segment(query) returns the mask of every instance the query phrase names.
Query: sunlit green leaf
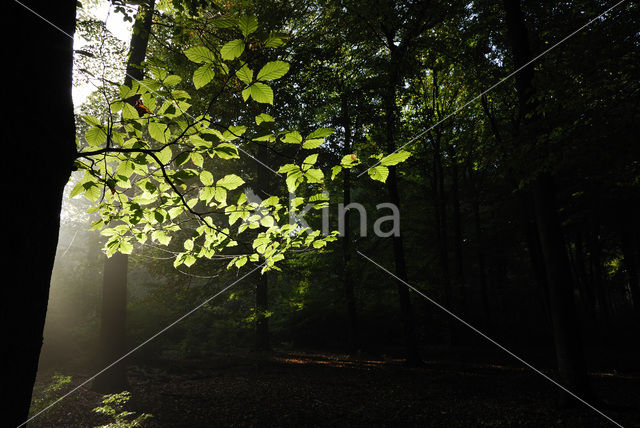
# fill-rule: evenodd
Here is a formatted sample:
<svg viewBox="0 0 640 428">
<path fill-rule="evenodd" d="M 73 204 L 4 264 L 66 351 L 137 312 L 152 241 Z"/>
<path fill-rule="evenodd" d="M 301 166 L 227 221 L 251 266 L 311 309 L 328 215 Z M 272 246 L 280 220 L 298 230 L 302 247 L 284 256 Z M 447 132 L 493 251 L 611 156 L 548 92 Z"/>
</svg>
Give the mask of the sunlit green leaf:
<svg viewBox="0 0 640 428">
<path fill-rule="evenodd" d="M 196 89 L 199 89 L 209 83 L 214 77 L 215 73 L 212 67 L 208 64 L 204 64 L 195 70 L 193 76 L 193 82 Z"/>
<path fill-rule="evenodd" d="M 228 42 L 221 48 L 220 52 L 222 59 L 227 60 L 232 60 L 238 57 L 243 53 L 245 46 L 244 41 L 239 39 L 235 39 Z"/>
<path fill-rule="evenodd" d="M 196 46 L 183 51 L 189 60 L 196 63 L 212 63 L 215 59 L 213 54 L 207 47 L 203 46 Z"/>
<path fill-rule="evenodd" d="M 278 79 L 284 76 L 288 72 L 290 67 L 289 63 L 282 61 L 274 61 L 270 62 L 267 62 L 258 73 L 256 79 L 258 80 L 265 81 Z"/>
<path fill-rule="evenodd" d="M 252 16 L 242 16 L 237 19 L 237 24 L 242 33 L 245 38 L 249 35 L 257 30 L 258 26 L 258 21 L 256 17 Z"/>
</svg>

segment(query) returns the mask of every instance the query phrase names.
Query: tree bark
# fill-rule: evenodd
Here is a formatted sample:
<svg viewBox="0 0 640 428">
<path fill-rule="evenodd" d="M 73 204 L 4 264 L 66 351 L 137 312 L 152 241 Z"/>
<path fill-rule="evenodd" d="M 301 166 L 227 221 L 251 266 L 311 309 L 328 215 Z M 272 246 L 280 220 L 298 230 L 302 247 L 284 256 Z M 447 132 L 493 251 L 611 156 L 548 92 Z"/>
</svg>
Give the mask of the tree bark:
<svg viewBox="0 0 640 428">
<path fill-rule="evenodd" d="M 268 308 L 268 275 L 266 272 L 260 275 L 256 287 L 256 322 L 255 331 L 256 335 L 255 348 L 259 351 L 267 351 L 271 350 L 269 334 L 268 318 L 266 315 Z"/>
<path fill-rule="evenodd" d="M 106 259 L 103 277 L 103 290 L 101 314 L 99 369 L 106 367 L 126 353 L 126 322 L 127 288 L 128 256 L 120 253 L 116 253 L 111 257 Z M 127 379 L 125 362 L 122 361 L 96 377 L 92 385 L 92 390 L 102 393 L 117 393 L 128 389 L 129 385 Z"/>
<path fill-rule="evenodd" d="M 267 313 L 268 309 L 268 272 L 261 274 L 258 270 L 257 274 L 259 277 L 256 286 L 256 306 L 255 310 L 256 314 L 255 325 L 255 349 L 259 351 L 267 351 L 271 350 L 269 334 L 269 326 Z M 257 176 L 259 195 L 261 198 L 267 196 L 270 188 L 270 172 L 262 165 L 258 165 Z M 258 145 L 258 158 L 263 162 L 267 163 L 268 159 L 268 152 L 266 146 Z"/>
<path fill-rule="evenodd" d="M 126 351 L 126 331 L 127 277 L 128 255 L 118 253 L 110 258 L 105 258 L 103 288 L 103 300 L 101 318 L 100 343 L 98 360 L 100 365 L 99 369 L 104 368 L 123 355 Z M 134 81 L 141 81 L 144 77 L 144 71 L 141 67 L 146 55 L 153 17 L 155 0 L 150 0 L 146 7 L 141 6 L 134 22 L 125 77 L 123 85 L 131 86 Z M 92 385 L 92 389 L 97 392 L 112 393 L 127 390 L 129 386 L 126 375 L 126 365 L 123 361 L 97 376 Z M 133 96 L 126 101 L 132 105 L 137 101 L 138 96 Z"/>
<path fill-rule="evenodd" d="M 5 241 L 10 248 L 5 255 L 5 265 L 24 279 L 19 283 L 3 286 L 0 301 L 0 320 L 5 331 L 0 352 L 0 363 L 3 369 L 2 389 L 5 393 L 3 399 L 2 423 L 8 426 L 18 426 L 27 420 L 43 337 L 43 331 L 48 301 L 51 274 L 56 253 L 63 190 L 70 176 L 75 155 L 75 129 L 71 91 L 72 83 L 73 35 L 75 28 L 75 2 L 46 2 L 24 1 L 27 6 L 57 25 L 57 29 L 18 3 L 11 1 L 3 5 L 3 17 L 10 25 L 3 26 L 5 56 L 10 62 L 3 70 L 2 98 L 12 103 L 3 122 L 2 138 L 6 162 L 3 169 L 2 193 L 9 206 L 3 213 L 6 234 Z M 29 37 L 16 37 L 14 29 L 28 29 Z M 33 40 L 37 40 L 37 55 L 33 49 Z"/>
<path fill-rule="evenodd" d="M 406 364 L 415 365 L 422 363 L 415 335 L 415 325 L 408 287 L 404 283 L 398 282 L 397 289 L 403 327 L 406 352 Z M 396 123 L 396 89 L 399 82 L 398 67 L 400 66 L 398 61 L 394 59 L 394 52 L 392 48 L 391 61 L 384 101 L 386 128 L 387 152 L 392 154 L 396 149 L 395 141 L 396 137 L 395 129 Z M 392 237 L 396 276 L 402 280 L 407 282 L 406 263 L 403 237 L 401 235 Z M 390 202 L 400 209 L 400 199 L 397 181 L 396 166 L 390 166 L 387 181 L 387 186 Z M 394 46 L 390 41 L 389 46 Z"/>
<path fill-rule="evenodd" d="M 357 314 L 353 280 L 351 274 L 351 237 L 350 210 L 346 210 L 344 214 L 344 229 L 342 242 L 343 246 L 343 285 L 345 296 L 347 316 L 347 345 L 351 351 L 359 349 L 359 340 Z M 345 156 L 351 153 L 351 142 L 352 136 L 351 121 L 349 110 L 348 95 L 345 90 L 342 95 L 341 102 L 341 119 L 344 130 L 344 144 L 343 153 Z M 351 201 L 351 182 L 350 169 L 345 168 L 342 172 L 343 174 L 343 202 L 344 206 L 348 206 Z"/>
<path fill-rule="evenodd" d="M 576 394 L 588 395 L 589 391 L 578 322 L 575 311 L 575 304 L 573 296 L 574 288 L 569 261 L 563 239 L 556 203 L 556 191 L 553 177 L 548 172 L 542 172 L 535 180 L 533 187 L 533 201 L 536 220 L 547 280 L 549 301 L 558 369 L 562 383 Z M 504 0 L 505 15 L 508 34 L 511 44 L 515 67 L 521 67 L 533 58 L 528 41 L 528 33 L 519 0 Z M 533 67 L 527 66 L 516 75 L 516 88 L 520 105 L 519 116 L 527 126 L 537 125 L 535 118 L 530 116 L 535 114 L 533 99 L 535 92 Z M 534 149 L 536 142 L 530 129 L 523 140 Z M 570 397 L 565 393 L 561 393 L 561 401 L 566 404 Z"/>
<path fill-rule="evenodd" d="M 629 213 L 623 211 L 624 214 L 619 226 L 619 233 L 623 255 L 624 265 L 627 275 L 632 308 L 636 322 L 640 323 L 640 285 L 638 267 L 638 250 L 634 243 L 634 230 L 636 227 L 635 222 L 637 217 L 633 216 L 633 211 Z"/>
</svg>

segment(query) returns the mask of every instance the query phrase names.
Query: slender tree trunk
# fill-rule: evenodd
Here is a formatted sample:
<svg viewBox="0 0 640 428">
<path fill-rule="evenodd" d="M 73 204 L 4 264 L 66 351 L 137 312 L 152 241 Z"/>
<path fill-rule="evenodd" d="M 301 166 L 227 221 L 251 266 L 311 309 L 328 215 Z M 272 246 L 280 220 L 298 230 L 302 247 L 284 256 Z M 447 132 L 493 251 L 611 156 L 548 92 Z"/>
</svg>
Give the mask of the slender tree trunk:
<svg viewBox="0 0 640 428">
<path fill-rule="evenodd" d="M 98 359 L 101 369 L 105 367 L 123 355 L 126 351 L 126 330 L 127 278 L 126 271 L 128 264 L 128 255 L 118 253 L 110 258 L 106 258 L 104 266 L 103 297 L 100 338 L 100 347 Z M 145 77 L 141 66 L 145 59 L 151 29 L 154 10 L 154 0 L 150 0 L 146 7 L 141 6 L 134 22 L 124 84 L 131 87 L 133 81 L 140 81 Z M 96 377 L 92 386 L 93 390 L 107 393 L 120 392 L 129 388 L 126 374 L 126 365 L 123 361 Z M 134 96 L 126 101 L 134 105 L 138 97 Z"/>
<path fill-rule="evenodd" d="M 534 191 L 535 212 L 539 228 L 540 243 L 543 249 L 543 255 L 549 287 L 549 299 L 558 367 L 562 382 L 570 389 L 577 394 L 588 394 L 589 391 L 578 322 L 576 314 L 573 294 L 574 290 L 567 253 L 562 238 L 559 220 L 556 213 L 555 190 L 551 176 L 544 175 L 536 180 Z M 562 400 L 566 402 L 569 398 L 563 392 Z"/>
<path fill-rule="evenodd" d="M 484 250 L 480 211 L 480 205 L 479 198 L 475 197 L 473 201 L 474 223 L 476 255 L 478 264 L 478 275 L 480 283 L 480 291 L 481 301 L 484 318 L 485 330 L 490 333 L 492 331 L 491 312 L 486 271 L 486 258 Z"/>
<path fill-rule="evenodd" d="M 578 394 L 589 394 L 587 377 L 573 295 L 574 289 L 569 262 L 562 235 L 555 197 L 556 193 L 554 181 L 550 174 L 543 172 L 536 178 L 533 188 L 533 196 L 534 208 L 547 279 L 550 308 L 557 362 L 561 380 L 569 389 Z M 515 66 L 519 67 L 527 63 L 532 57 L 529 46 L 527 31 L 519 0 L 504 0 L 507 28 L 512 47 Z M 516 85 L 520 106 L 520 117 L 530 125 L 535 125 L 535 118 L 528 119 L 529 114 L 535 114 L 531 99 L 536 92 L 533 83 L 534 71 L 532 67 L 525 67 L 516 77 Z M 561 399 L 564 404 L 568 402 L 569 396 L 562 392 Z M 527 144 L 534 148 L 535 140 L 528 137 Z"/>
<path fill-rule="evenodd" d="M 104 368 L 126 353 L 126 322 L 127 288 L 128 256 L 120 253 L 116 253 L 106 260 L 104 270 L 101 316 L 99 368 Z M 127 390 L 129 385 L 127 380 L 125 362 L 121 361 L 110 369 L 97 376 L 92 385 L 92 390 L 103 393 L 115 393 Z"/>
<path fill-rule="evenodd" d="M 411 365 L 418 364 L 422 362 L 416 340 L 415 325 L 408 287 L 399 281 L 397 285 L 399 302 L 403 326 L 406 352 L 406 362 Z M 398 61 L 394 60 L 393 50 L 384 102 L 386 127 L 387 152 L 392 154 L 396 149 L 396 134 L 395 130 L 396 124 L 396 89 L 399 81 L 398 68 Z M 407 281 L 406 263 L 403 236 L 392 236 L 395 265 L 395 273 L 402 281 Z M 397 181 L 396 166 L 390 166 L 387 181 L 387 186 L 390 202 L 400 208 L 400 199 Z"/>
<path fill-rule="evenodd" d="M 440 135 L 437 131 L 433 139 L 434 153 L 433 163 L 434 175 L 434 199 L 436 230 L 436 239 L 438 247 L 440 266 L 442 277 L 442 284 L 444 292 L 444 304 L 449 310 L 453 310 L 453 298 L 451 284 L 450 263 L 449 259 L 446 208 L 446 197 L 444 183 L 444 172 L 440 139 Z M 450 345 L 454 342 L 453 333 L 454 326 L 453 321 L 450 317 L 446 317 L 445 322 L 445 344 Z"/>
<path fill-rule="evenodd" d="M 460 184 L 459 167 L 452 147 L 449 153 L 449 157 L 452 164 L 451 169 L 452 184 L 451 187 L 452 209 L 452 214 L 454 261 L 455 280 L 459 295 L 460 307 L 462 314 L 467 314 L 467 298 L 466 281 L 464 267 L 463 244 L 461 218 L 460 189 Z"/>
<path fill-rule="evenodd" d="M 604 326 L 606 331 L 610 331 L 611 327 L 611 309 L 610 300 L 603 282 L 604 278 L 603 265 L 601 253 L 601 246 L 599 237 L 600 229 L 599 220 L 595 214 L 590 220 L 591 226 L 588 235 L 587 243 L 589 251 L 589 259 L 591 283 L 591 287 L 596 297 L 597 307 L 600 318 Z"/>
<path fill-rule="evenodd" d="M 345 295 L 347 316 L 347 342 L 350 350 L 357 350 L 359 346 L 359 339 L 357 317 L 356 305 L 353 280 L 351 276 L 351 235 L 350 212 L 348 209 L 344 215 L 343 258 L 343 286 Z M 341 102 L 342 118 L 342 122 L 344 130 L 344 154 L 345 156 L 351 153 L 351 141 L 352 137 L 351 122 L 349 111 L 348 94 L 343 91 Z M 343 169 L 343 203 L 346 207 L 351 201 L 351 178 L 349 169 Z"/>
<path fill-rule="evenodd" d="M 576 233 L 575 240 L 575 268 L 576 276 L 578 281 L 583 308 L 586 317 L 592 324 L 595 320 L 595 305 L 593 291 L 587 278 L 583 233 L 582 228 Z"/>
<path fill-rule="evenodd" d="M 631 300 L 634 316 L 637 322 L 640 322 L 640 285 L 638 269 L 638 253 L 633 240 L 635 226 L 634 222 L 638 220 L 625 212 L 619 226 L 619 233 L 623 255 L 624 265 L 627 275 Z"/>
<path fill-rule="evenodd" d="M 2 127 L 2 138 L 5 160 L 2 175 L 2 193 L 9 208 L 3 211 L 3 224 L 7 225 L 4 240 L 9 249 L 4 256 L 4 265 L 21 278 L 21 282 L 1 287 L 0 320 L 4 329 L 0 351 L 0 363 L 3 370 L 2 382 L 3 400 L 2 422 L 4 426 L 18 426 L 27 420 L 43 337 L 43 331 L 49 295 L 50 279 L 56 253 L 63 190 L 69 178 L 75 154 L 75 129 L 71 94 L 72 80 L 73 36 L 75 26 L 75 2 L 23 2 L 28 6 L 57 25 L 58 30 L 15 1 L 3 3 L 3 17 L 8 24 L 3 26 L 5 56 L 11 63 L 3 68 L 2 98 L 14 106 L 7 111 Z M 14 29 L 28 29 L 29 37 L 16 37 Z M 33 40 L 37 40 L 38 50 L 37 56 L 33 51 Z"/>
<path fill-rule="evenodd" d="M 268 311 L 268 275 L 266 272 L 260 275 L 256 287 L 256 322 L 255 331 L 256 335 L 255 348 L 259 351 L 269 351 L 271 348 L 270 344 L 268 320 L 266 312 Z"/>
<path fill-rule="evenodd" d="M 269 322 L 267 314 L 268 308 L 268 272 L 262 274 L 258 270 L 258 279 L 256 285 L 256 299 L 255 340 L 255 349 L 259 351 L 270 351 L 271 347 L 269 333 Z M 264 166 L 258 164 L 257 168 L 258 194 L 262 199 L 269 193 L 271 172 L 267 170 Z M 259 144 L 258 149 L 258 159 L 268 164 L 269 154 L 265 146 Z"/>
</svg>

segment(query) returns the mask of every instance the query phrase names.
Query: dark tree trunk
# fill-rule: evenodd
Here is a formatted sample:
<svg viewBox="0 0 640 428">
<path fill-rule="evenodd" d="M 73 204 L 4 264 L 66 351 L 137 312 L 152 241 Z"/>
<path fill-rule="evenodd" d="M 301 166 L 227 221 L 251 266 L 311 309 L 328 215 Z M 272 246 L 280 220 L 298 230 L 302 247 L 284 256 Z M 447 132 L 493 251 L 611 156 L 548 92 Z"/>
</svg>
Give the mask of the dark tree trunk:
<svg viewBox="0 0 640 428">
<path fill-rule="evenodd" d="M 446 210 L 446 200 L 444 186 L 444 170 L 442 164 L 442 156 L 439 133 L 433 138 L 434 148 L 433 168 L 434 170 L 434 200 L 436 231 L 436 240 L 438 248 L 440 267 L 442 278 L 442 284 L 444 292 L 444 305 L 450 310 L 455 309 L 452 307 L 453 299 L 451 285 L 451 277 L 449 263 L 448 240 Z M 445 343 L 449 345 L 453 344 L 453 323 L 451 317 L 445 318 Z"/>
<path fill-rule="evenodd" d="M 579 327 L 575 311 L 574 288 L 569 261 L 564 243 L 555 199 L 556 191 L 553 178 L 544 171 L 536 178 L 533 188 L 533 203 L 547 279 L 549 302 L 557 361 L 561 382 L 568 388 L 578 394 L 588 394 L 586 367 L 584 362 Z M 532 57 L 529 46 L 527 31 L 519 0 L 504 0 L 507 27 L 513 55 L 515 67 L 520 67 L 530 61 Z M 519 113 L 521 119 L 531 128 L 537 124 L 535 118 L 529 118 L 530 114 L 536 114 L 532 99 L 535 94 L 533 67 L 529 66 L 516 75 L 516 87 L 520 104 Z M 536 143 L 530 128 L 524 139 L 525 143 L 534 149 Z M 570 397 L 563 392 L 562 401 L 566 403 Z"/>
<path fill-rule="evenodd" d="M 587 276 L 585 253 L 584 246 L 583 232 L 581 228 L 576 234 L 574 243 L 575 245 L 575 269 L 577 281 L 579 285 L 580 294 L 584 313 L 586 318 L 591 322 L 595 321 L 595 302 L 592 288 L 589 283 Z"/>
<path fill-rule="evenodd" d="M 58 30 L 16 2 L 11 1 L 3 4 L 3 17 L 8 24 L 3 26 L 5 57 L 10 63 L 3 68 L 2 98 L 13 104 L 3 122 L 2 138 L 5 158 L 1 191 L 10 208 L 3 211 L 4 224 L 8 225 L 4 242 L 11 248 L 5 253 L 5 265 L 22 278 L 22 282 L 1 287 L 0 317 L 5 333 L 2 339 L 1 355 L 3 402 L 2 423 L 6 426 L 18 426 L 27 420 L 43 337 L 43 331 L 48 302 L 50 281 L 58 241 L 59 221 L 63 191 L 70 175 L 75 154 L 75 127 L 71 94 L 72 82 L 73 35 L 75 27 L 75 2 L 23 2 L 38 13 L 57 25 Z M 28 29 L 29 36 L 16 37 L 15 29 Z M 37 55 L 33 49 L 33 41 L 37 39 Z"/>
<path fill-rule="evenodd" d="M 269 351 L 271 348 L 270 343 L 268 321 L 267 313 L 268 309 L 268 274 L 266 273 L 261 274 L 256 285 L 256 322 L 255 331 L 256 335 L 255 340 L 255 348 L 259 351 Z"/>
<path fill-rule="evenodd" d="M 133 80 L 141 81 L 144 77 L 144 72 L 142 65 L 146 57 L 148 44 L 152 27 L 155 4 L 155 0 L 147 0 L 141 4 L 146 4 L 146 7 L 141 6 L 134 23 L 131 36 L 129 53 L 124 84 L 130 87 Z"/>
<path fill-rule="evenodd" d="M 103 288 L 103 299 L 101 319 L 100 346 L 98 359 L 101 369 L 107 366 L 120 357 L 126 352 L 126 331 L 127 277 L 128 255 L 118 253 L 110 258 L 105 258 Z M 144 77 L 142 66 L 145 58 L 151 29 L 155 2 L 152 0 L 147 3 L 147 7 L 141 6 L 134 23 L 130 46 L 124 85 L 131 86 L 133 81 L 141 81 Z M 123 361 L 97 376 L 92 385 L 92 389 L 97 392 L 112 393 L 127 390 L 129 386 L 126 375 L 126 365 Z M 126 101 L 134 105 L 138 97 L 134 96 Z"/>
<path fill-rule="evenodd" d="M 126 321 L 127 287 L 128 255 L 116 253 L 111 257 L 106 259 L 103 278 L 103 290 L 101 315 L 99 369 L 106 367 L 126 353 Z M 125 361 L 121 361 L 95 378 L 92 387 L 94 391 L 105 393 L 117 393 L 128 389 Z"/>
<path fill-rule="evenodd" d="M 451 188 L 452 210 L 453 241 L 454 259 L 454 269 L 456 286 L 458 294 L 457 298 L 460 303 L 459 308 L 462 315 L 467 314 L 467 294 L 466 281 L 464 267 L 463 244 L 461 217 L 460 188 L 460 183 L 459 168 L 452 145 L 450 146 L 449 155 L 451 166 L 451 173 L 452 181 Z"/>
<path fill-rule="evenodd" d="M 359 340 L 356 305 L 353 279 L 351 275 L 351 237 L 350 210 L 346 210 L 344 214 L 343 249 L 343 285 L 345 296 L 347 315 L 347 340 L 348 346 L 351 351 L 359 349 Z M 351 150 L 351 141 L 352 137 L 351 122 L 349 111 L 348 94 L 343 91 L 341 102 L 342 123 L 344 130 L 344 156 L 350 154 Z M 342 172 L 343 174 L 343 203 L 346 207 L 351 201 L 351 181 L 350 170 L 345 168 Z"/>
<path fill-rule="evenodd" d="M 611 308 L 609 296 L 603 282 L 604 278 L 603 264 L 601 250 L 601 245 L 599 236 L 600 232 L 600 227 L 599 220 L 595 214 L 590 221 L 590 230 L 588 234 L 587 244 L 589 251 L 589 259 L 591 284 L 590 285 L 596 297 L 597 311 L 604 326 L 606 331 L 609 331 L 611 327 Z"/>
<path fill-rule="evenodd" d="M 486 272 L 486 259 L 483 241 L 482 226 L 480 214 L 480 205 L 479 198 L 477 197 L 473 199 L 474 222 L 476 255 L 478 264 L 478 274 L 480 285 L 480 295 L 484 319 L 485 330 L 490 334 L 492 330 L 491 313 L 491 309 L 489 297 L 488 284 Z"/>
<path fill-rule="evenodd" d="M 546 174 L 536 180 L 534 191 L 534 197 L 536 217 L 538 223 L 540 239 L 549 288 L 549 300 L 558 367 L 562 383 L 576 394 L 589 394 L 579 327 L 575 310 L 573 281 L 571 277 L 570 267 L 560 228 L 560 222 L 556 213 L 555 190 L 552 178 Z M 562 398 L 564 402 L 569 398 L 563 392 Z"/>
<path fill-rule="evenodd" d="M 422 362 L 416 340 L 415 325 L 410 298 L 409 289 L 405 284 L 398 282 L 397 286 L 399 303 L 401 313 L 406 351 L 406 363 L 412 365 L 416 365 Z M 392 154 L 396 149 L 396 90 L 400 77 L 398 73 L 399 61 L 395 60 L 393 50 L 392 57 L 384 101 L 386 128 L 387 152 Z M 396 276 L 402 280 L 407 281 L 406 263 L 403 236 L 392 236 Z M 397 181 L 396 166 L 390 166 L 387 181 L 387 186 L 390 202 L 400 209 L 400 199 Z M 389 46 L 394 46 L 390 41 Z"/>
<path fill-rule="evenodd" d="M 271 350 L 269 331 L 269 326 L 267 313 L 268 309 L 268 273 L 266 272 L 261 274 L 258 270 L 257 275 L 259 276 L 256 285 L 256 306 L 255 311 L 256 315 L 255 322 L 255 349 L 258 351 L 267 351 Z M 257 193 L 260 198 L 264 198 L 269 196 L 271 172 L 262 165 L 257 165 Z M 258 148 L 258 154 L 257 158 L 268 164 L 269 154 L 266 146 L 260 145 Z"/>
<path fill-rule="evenodd" d="M 623 255 L 625 271 L 626 270 L 632 307 L 633 307 L 634 318 L 640 323 L 640 285 L 638 269 L 638 249 L 635 244 L 634 239 L 636 225 L 637 217 L 633 216 L 634 210 L 628 213 L 624 211 L 623 217 L 620 222 L 619 227 L 619 233 Z"/>
</svg>

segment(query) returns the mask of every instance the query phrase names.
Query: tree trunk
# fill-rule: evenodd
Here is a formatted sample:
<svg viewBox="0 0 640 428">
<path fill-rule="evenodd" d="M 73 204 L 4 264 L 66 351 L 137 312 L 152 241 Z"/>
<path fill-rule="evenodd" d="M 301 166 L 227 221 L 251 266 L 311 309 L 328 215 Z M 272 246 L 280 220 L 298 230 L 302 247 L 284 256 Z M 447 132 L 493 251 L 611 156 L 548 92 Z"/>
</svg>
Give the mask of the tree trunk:
<svg viewBox="0 0 640 428">
<path fill-rule="evenodd" d="M 589 393 L 587 382 L 586 366 L 584 362 L 579 327 L 575 311 L 574 288 L 569 261 L 564 243 L 555 199 L 556 191 L 553 178 L 546 172 L 542 172 L 535 180 L 533 188 L 533 201 L 535 214 L 546 273 L 550 308 L 557 362 L 561 381 L 564 385 L 575 393 L 584 395 Z M 521 67 L 532 59 L 528 39 L 528 34 L 519 0 L 504 0 L 506 21 L 515 67 Z M 528 66 L 516 75 L 516 88 L 520 105 L 519 115 L 526 125 L 537 125 L 535 118 L 528 116 L 535 115 L 535 107 L 532 99 L 535 94 L 533 67 Z M 534 148 L 536 143 L 531 130 L 524 137 L 525 143 Z M 569 396 L 562 392 L 561 401 L 567 404 Z"/>
<path fill-rule="evenodd" d="M 406 354 L 406 364 L 415 365 L 422 363 L 416 340 L 415 325 L 408 287 L 399 281 L 397 285 L 399 304 L 403 326 Z M 396 88 L 399 80 L 398 69 L 398 62 L 393 59 L 394 55 L 392 50 L 392 58 L 384 101 L 386 126 L 387 152 L 392 154 L 396 149 L 395 139 L 396 113 Z M 396 276 L 402 280 L 407 282 L 406 264 L 403 237 L 401 235 L 392 237 Z M 390 202 L 400 209 L 400 199 L 397 181 L 396 166 L 390 166 L 387 181 L 387 186 Z"/>
<path fill-rule="evenodd" d="M 353 351 L 359 349 L 359 339 L 357 317 L 356 305 L 353 280 L 351 276 L 351 237 L 350 210 L 346 210 L 344 214 L 343 255 L 343 286 L 345 295 L 347 316 L 347 343 L 350 350 Z M 341 102 L 342 123 L 344 130 L 344 156 L 350 154 L 351 150 L 351 142 L 352 136 L 351 121 L 349 113 L 347 93 L 343 91 Z M 343 201 L 344 207 L 351 203 L 351 182 L 350 169 L 345 168 L 342 172 L 343 174 Z"/>
<path fill-rule="evenodd" d="M 50 281 L 58 241 L 59 221 L 63 191 L 71 173 L 75 152 L 75 130 L 71 92 L 72 82 L 73 35 L 75 27 L 75 2 L 24 2 L 38 13 L 57 25 L 58 30 L 18 3 L 11 1 L 3 5 L 3 16 L 10 25 L 3 26 L 5 45 L 4 56 L 11 62 L 3 70 L 2 98 L 14 106 L 7 111 L 3 126 L 2 138 L 5 158 L 2 183 L 2 194 L 10 207 L 3 212 L 4 224 L 8 225 L 4 240 L 9 249 L 5 255 L 4 264 L 23 279 L 20 283 L 3 286 L 0 302 L 0 320 L 5 330 L 0 354 L 3 371 L 2 388 L 4 392 L 2 421 L 5 426 L 18 426 L 27 420 L 43 337 L 43 331 L 48 302 Z M 28 29 L 29 37 L 16 37 L 15 28 Z M 33 40 L 37 40 L 37 55 L 33 50 Z"/>
<path fill-rule="evenodd" d="M 476 196 L 473 201 L 474 221 L 476 255 L 478 264 L 478 273 L 480 284 L 480 294 L 484 320 L 485 331 L 491 333 L 492 329 L 490 300 L 489 299 L 488 284 L 486 272 L 486 259 L 483 242 L 481 221 L 480 214 L 480 205 L 479 198 Z"/>
<path fill-rule="evenodd" d="M 585 394 L 589 393 L 579 327 L 575 310 L 574 291 L 569 262 L 563 241 L 560 223 L 556 211 L 555 190 L 552 178 L 545 174 L 536 180 L 534 191 L 534 204 L 540 239 L 549 288 L 549 300 L 556 352 L 557 363 L 562 383 L 576 394 Z M 566 402 L 569 398 L 564 392 L 561 399 Z"/>
<path fill-rule="evenodd" d="M 268 272 L 261 274 L 258 270 L 257 274 L 259 277 L 256 286 L 256 306 L 255 311 L 256 315 L 255 324 L 255 349 L 259 351 L 267 351 L 271 350 L 269 334 L 269 326 L 267 313 L 268 309 Z M 266 169 L 262 164 L 257 166 L 258 195 L 262 198 L 269 194 L 271 172 Z M 269 158 L 267 148 L 262 145 L 258 145 L 258 158 L 263 162 L 267 163 Z"/>
<path fill-rule="evenodd" d="M 619 233 L 623 255 L 624 265 L 627 275 L 632 306 L 635 320 L 640 323 L 640 285 L 638 269 L 638 253 L 637 248 L 634 244 L 634 233 L 636 217 L 632 215 L 633 212 L 623 214 L 623 218 L 619 225 Z"/>
<path fill-rule="evenodd" d="M 101 321 L 100 352 L 98 359 L 101 369 L 105 367 L 123 355 L 126 351 L 126 308 L 128 255 L 118 253 L 110 258 L 105 258 L 103 288 L 103 299 Z M 141 66 L 145 58 L 151 29 L 154 10 L 154 0 L 150 0 L 147 7 L 141 6 L 134 22 L 124 84 L 131 87 L 133 81 L 141 81 L 144 77 L 144 72 Z M 128 389 L 128 382 L 126 376 L 126 366 L 124 361 L 97 376 L 92 385 L 94 391 L 107 393 L 120 392 Z M 134 96 L 126 101 L 132 105 L 137 101 L 138 96 Z"/>
<path fill-rule="evenodd" d="M 453 310 L 453 299 L 451 285 L 451 277 L 449 263 L 448 240 L 446 210 L 446 200 L 444 186 L 444 170 L 442 164 L 442 157 L 439 133 L 433 138 L 434 148 L 433 172 L 434 180 L 434 200 L 436 231 L 436 241 L 438 246 L 440 267 L 442 278 L 442 284 L 444 292 L 444 304 L 449 310 Z M 453 342 L 453 321 L 450 317 L 446 317 L 445 322 L 445 343 L 450 346 Z"/>
<path fill-rule="evenodd" d="M 452 211 L 453 240 L 455 281 L 458 294 L 460 313 L 464 316 L 467 312 L 467 294 L 466 281 L 464 267 L 463 244 L 461 219 L 460 188 L 460 183 L 459 168 L 452 145 L 450 146 L 449 157 L 452 164 L 451 169 L 452 184 L 451 187 Z"/>
<path fill-rule="evenodd" d="M 266 273 L 261 274 L 256 285 L 256 322 L 255 331 L 256 335 L 255 348 L 259 351 L 269 351 L 271 348 L 270 343 L 268 322 L 268 318 L 266 313 L 268 309 L 268 274 Z"/>
<path fill-rule="evenodd" d="M 99 369 L 104 368 L 126 353 L 126 322 L 127 288 L 128 256 L 120 253 L 116 253 L 111 257 L 106 259 L 103 278 L 103 290 L 101 314 Z M 92 386 L 92 390 L 102 393 L 117 393 L 128 389 L 125 361 L 122 361 L 96 377 Z"/>
<path fill-rule="evenodd" d="M 601 321 L 604 326 L 605 331 L 611 330 L 611 309 L 610 300 L 603 282 L 604 276 L 601 246 L 599 237 L 600 231 L 600 225 L 597 215 L 593 215 L 590 221 L 590 230 L 588 234 L 587 244 L 589 251 L 589 259 L 591 283 L 590 285 L 596 297 L 596 302 L 598 311 Z"/>
</svg>

